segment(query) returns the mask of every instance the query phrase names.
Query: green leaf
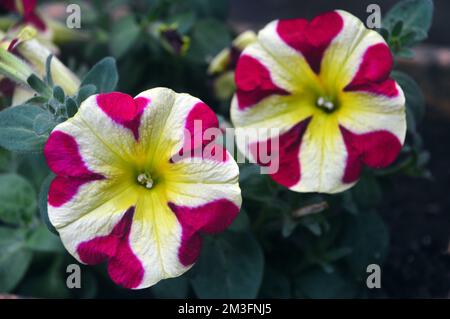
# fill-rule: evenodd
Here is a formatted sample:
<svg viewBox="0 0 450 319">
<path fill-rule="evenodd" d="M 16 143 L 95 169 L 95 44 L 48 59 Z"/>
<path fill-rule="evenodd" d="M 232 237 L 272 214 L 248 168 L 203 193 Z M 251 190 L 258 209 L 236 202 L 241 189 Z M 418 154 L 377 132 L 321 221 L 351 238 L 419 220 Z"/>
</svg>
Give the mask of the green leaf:
<svg viewBox="0 0 450 319">
<path fill-rule="evenodd" d="M 315 299 L 352 298 L 356 296 L 358 289 L 357 284 L 350 279 L 346 277 L 341 273 L 337 271 L 334 271 L 330 273 L 325 272 L 321 269 L 314 269 L 304 273 L 295 280 L 295 294 L 297 298 L 305 297 Z"/>
<path fill-rule="evenodd" d="M 398 36 L 400 35 L 403 28 L 403 22 L 400 20 L 399 22 L 398 20 L 392 29 L 392 36 Z"/>
<path fill-rule="evenodd" d="M 8 151 L 2 148 L 0 148 L 0 172 L 3 172 L 8 170 L 10 166 L 11 158 L 11 153 Z"/>
<path fill-rule="evenodd" d="M 382 190 L 377 180 L 373 175 L 369 174 L 363 174 L 358 182 L 351 190 L 354 199 L 359 207 L 366 208 L 370 208 L 375 207 L 381 202 L 382 198 Z"/>
<path fill-rule="evenodd" d="M 42 221 L 51 232 L 57 235 L 59 235 L 57 231 L 51 223 L 48 216 L 48 207 L 47 209 L 48 201 L 48 193 L 50 185 L 55 176 L 52 172 L 44 181 L 42 184 L 39 194 L 38 199 L 38 204 L 40 215 Z"/>
<path fill-rule="evenodd" d="M 284 214 L 283 216 L 283 220 L 282 224 L 281 233 L 284 238 L 286 238 L 290 237 L 299 225 L 300 224 L 298 221 L 298 220 L 293 219 L 291 215 L 287 214 Z M 319 229 L 320 231 L 320 226 Z"/>
<path fill-rule="evenodd" d="M 151 291 L 153 295 L 157 298 L 164 299 L 183 299 L 187 298 L 189 290 L 189 279 L 185 276 L 179 276 L 181 277 L 166 279 L 161 281 L 156 285 L 151 287 Z"/>
<path fill-rule="evenodd" d="M 32 185 L 27 180 L 20 176 L 15 174 L 0 174 L 0 220 L 4 222 L 17 225 L 30 222 L 31 219 L 37 208 L 36 197 L 36 193 Z"/>
<path fill-rule="evenodd" d="M 231 225 L 230 224 L 229 230 L 233 231 L 242 232 L 248 231 L 250 228 L 250 221 L 247 213 L 245 210 L 241 209 L 241 210 L 236 218 Z"/>
<path fill-rule="evenodd" d="M 49 230 L 45 225 L 41 225 L 34 229 L 29 237 L 26 242 L 26 247 L 32 251 L 43 252 L 65 252 L 61 242 L 60 238 L 51 232 Z"/>
<path fill-rule="evenodd" d="M 352 253 L 346 256 L 345 260 L 346 260 L 351 271 L 358 279 L 362 279 L 367 275 L 366 270 L 367 266 L 374 263 L 381 265 L 388 251 L 389 243 L 389 235 L 388 230 L 380 216 L 374 212 L 366 212 L 356 215 L 348 215 L 349 220 L 346 224 L 346 229 L 343 240 L 343 245 L 352 248 Z"/>
<path fill-rule="evenodd" d="M 269 205 L 276 205 L 275 198 L 276 189 L 273 187 L 273 183 L 270 178 L 266 175 L 261 175 L 252 175 L 246 178 L 244 182 L 241 182 L 242 188 L 242 196 L 253 200 L 266 203 Z"/>
<path fill-rule="evenodd" d="M 397 71 L 393 71 L 392 76 L 398 83 L 401 87 L 405 95 L 406 103 L 407 120 L 409 116 L 408 128 L 411 132 L 415 132 L 416 124 L 418 124 L 423 120 L 425 113 L 425 99 L 419 86 L 410 76 L 403 72 Z M 410 121 L 413 120 L 414 122 Z"/>
<path fill-rule="evenodd" d="M 22 105 L 8 108 L 0 113 L 0 146 L 8 150 L 18 152 L 41 152 L 48 137 L 46 134 L 42 135 L 37 134 L 34 130 L 34 120 L 40 115 L 48 112 L 36 106 L 28 105 Z"/>
<path fill-rule="evenodd" d="M 118 59 L 124 55 L 133 45 L 139 37 L 140 31 L 140 27 L 136 22 L 134 16 L 127 16 L 114 23 L 111 32 L 110 49 L 112 54 Z"/>
<path fill-rule="evenodd" d="M 47 112 L 45 113 L 40 114 L 34 119 L 33 126 L 33 130 L 39 135 L 43 135 L 50 134 L 50 133 L 57 124 L 54 119 L 53 115 Z"/>
<path fill-rule="evenodd" d="M 394 30 L 398 32 L 396 26 L 400 20 L 402 24 L 401 30 L 404 34 L 410 31 L 423 31 L 421 32 L 417 32 L 414 39 L 416 43 L 419 41 L 423 40 L 427 37 L 427 33 L 431 25 L 433 14 L 433 2 L 430 0 L 405 0 L 399 2 L 390 9 L 386 14 L 383 20 L 383 27 L 389 30 L 393 36 Z"/>
<path fill-rule="evenodd" d="M 407 33 L 400 36 L 399 41 L 400 44 L 403 50 L 406 47 L 410 47 L 417 43 L 418 42 L 417 38 L 423 39 L 422 38 L 427 38 L 427 35 L 425 31 L 417 29 L 418 30 L 410 31 Z"/>
<path fill-rule="evenodd" d="M 74 116 L 77 112 L 78 110 L 78 106 L 74 99 L 70 97 L 69 96 L 66 100 L 65 105 L 67 112 L 67 116 L 70 118 Z"/>
<path fill-rule="evenodd" d="M 376 30 L 380 33 L 380 35 L 386 40 L 384 41 L 388 41 L 389 37 L 389 31 L 385 28 L 381 28 L 379 29 Z"/>
<path fill-rule="evenodd" d="M 65 94 L 63 90 L 60 86 L 55 86 L 53 89 L 53 96 L 58 102 L 63 103 L 64 103 L 65 99 Z"/>
<path fill-rule="evenodd" d="M 12 291 L 22 279 L 26 272 L 30 264 L 32 257 L 32 253 L 24 248 L 25 234 L 23 230 L 19 229 L 13 229 L 4 227 L 0 227 L 0 293 L 4 293 Z"/>
<path fill-rule="evenodd" d="M 64 114 L 64 104 L 61 103 L 56 99 L 52 97 L 48 101 L 48 107 L 52 114 L 53 113 L 59 115 Z"/>
<path fill-rule="evenodd" d="M 260 167 L 256 165 L 248 164 L 244 164 L 246 165 L 240 165 L 239 170 L 239 182 L 242 183 L 246 181 L 248 179 L 254 176 L 259 175 L 260 175 Z"/>
<path fill-rule="evenodd" d="M 196 295 L 200 298 L 256 298 L 262 279 L 264 262 L 263 253 L 260 246 L 251 233 L 226 232 L 219 236 L 206 238 L 204 244 L 201 255 L 195 267 L 193 276 L 191 282 Z"/>
<path fill-rule="evenodd" d="M 35 154 L 31 153 L 29 154 L 21 155 L 19 159 L 20 162 L 18 168 L 17 172 L 22 176 L 26 178 L 30 183 L 32 183 L 36 191 L 39 192 L 42 183 L 50 172 L 47 163 L 43 154 Z"/>
<path fill-rule="evenodd" d="M 397 57 L 406 58 L 413 58 L 414 56 L 414 51 L 408 48 L 401 48 L 396 54 Z"/>
<path fill-rule="evenodd" d="M 33 90 L 34 90 L 42 96 L 48 98 L 52 97 L 52 91 L 50 87 L 43 81 L 34 74 L 32 74 L 27 80 L 27 82 Z"/>
<path fill-rule="evenodd" d="M 194 62 L 201 63 L 206 63 L 209 61 L 224 48 L 228 46 L 231 42 L 230 32 L 223 23 L 213 19 L 205 19 L 197 22 L 193 27 L 191 41 L 191 46 L 188 52 L 187 57 Z"/>
<path fill-rule="evenodd" d="M 37 96 L 35 96 L 27 100 L 25 104 L 26 104 L 38 107 L 42 107 L 42 105 L 44 105 L 48 102 L 49 98 L 47 97 Z"/>
<path fill-rule="evenodd" d="M 343 209 L 344 207 L 344 210 L 352 214 L 356 214 L 360 212 L 359 211 L 358 207 L 354 198 L 353 191 L 352 189 L 346 191 L 341 194 L 341 204 Z"/>
<path fill-rule="evenodd" d="M 118 82 L 118 74 L 115 59 L 111 57 L 106 57 L 93 66 L 93 67 L 86 75 L 81 83 L 80 87 L 90 84 L 95 85 L 99 93 L 111 92 L 115 89 Z"/>
<path fill-rule="evenodd" d="M 89 84 L 81 87 L 77 95 L 76 100 L 78 105 L 81 105 L 82 102 L 90 96 L 96 93 L 97 89 L 95 85 Z"/>
<path fill-rule="evenodd" d="M 50 87 L 53 87 L 53 81 L 51 73 L 51 63 L 53 56 L 53 54 L 49 54 L 46 60 L 45 67 L 46 72 L 45 79 L 46 84 Z"/>
</svg>

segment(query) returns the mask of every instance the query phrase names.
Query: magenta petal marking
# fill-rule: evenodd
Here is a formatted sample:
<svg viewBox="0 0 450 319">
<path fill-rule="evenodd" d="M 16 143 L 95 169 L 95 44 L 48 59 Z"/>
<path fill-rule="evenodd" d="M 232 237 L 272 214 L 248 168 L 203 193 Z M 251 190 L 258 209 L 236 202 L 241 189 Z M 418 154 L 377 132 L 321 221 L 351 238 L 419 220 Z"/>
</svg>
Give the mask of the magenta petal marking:
<svg viewBox="0 0 450 319">
<path fill-rule="evenodd" d="M 189 132 L 189 135 L 185 137 L 183 148 L 180 152 L 185 154 L 187 151 L 194 150 L 198 148 L 202 148 L 206 145 L 212 141 L 207 139 L 206 139 L 204 135 L 206 130 L 212 128 L 219 128 L 218 120 L 214 112 L 207 105 L 202 102 L 199 102 L 191 109 L 186 119 L 185 125 L 185 129 Z"/>
<path fill-rule="evenodd" d="M 79 147 L 75 138 L 68 134 L 60 131 L 53 131 L 49 137 L 44 148 L 44 155 L 50 168 L 54 173 L 59 175 L 79 177 L 95 175 L 95 173 L 91 172 L 86 166 L 79 151 Z"/>
<path fill-rule="evenodd" d="M 81 261 L 87 264 L 98 264 L 104 261 L 108 261 L 108 273 L 114 282 L 126 288 L 137 288 L 142 281 L 144 274 L 144 270 L 140 261 L 133 252 L 130 246 L 129 238 L 133 217 L 135 211 L 135 207 L 130 207 L 119 222 L 118 222 L 109 235 L 97 237 L 88 241 L 80 243 L 76 249 Z"/>
<path fill-rule="evenodd" d="M 48 202 L 51 206 L 55 207 L 59 207 L 63 205 L 72 199 L 77 193 L 79 188 L 83 185 L 92 181 L 104 179 L 104 177 L 99 174 L 83 177 L 72 177 L 56 176 L 54 180 L 51 182 L 48 194 Z"/>
<path fill-rule="evenodd" d="M 359 177 L 361 170 L 363 164 L 373 168 L 383 168 L 391 164 L 397 157 L 400 152 L 402 146 L 400 140 L 393 134 L 387 131 L 377 131 L 361 134 L 354 133 L 342 126 L 339 127 L 344 140 L 348 154 L 343 180 L 344 183 L 351 183 L 357 180 Z"/>
<path fill-rule="evenodd" d="M 225 148 L 214 143 L 214 139 L 223 133 L 222 132 L 219 127 L 218 119 L 214 112 L 203 102 L 199 102 L 191 109 L 186 119 L 185 128 L 184 145 L 178 153 L 179 156 L 197 157 L 206 158 L 223 162 L 227 160 L 228 156 Z M 205 133 L 208 129 L 213 129 L 217 129 L 215 133 L 211 132 L 212 134 L 207 136 Z M 170 160 L 171 163 L 175 162 L 172 157 Z"/>
<path fill-rule="evenodd" d="M 204 137 L 203 136 L 206 130 L 210 128 L 218 128 L 219 126 L 217 117 L 215 114 L 205 103 L 199 102 L 191 109 L 188 115 L 186 120 L 185 127 L 189 132 L 191 137 L 191 141 L 187 141 L 189 142 L 190 147 L 194 148 L 203 146 L 210 142 L 210 140 L 206 140 L 202 138 L 197 140 L 193 138 L 196 136 Z M 200 121 L 202 125 L 198 125 Z"/>
<path fill-rule="evenodd" d="M 185 266 L 191 265 L 197 258 L 199 254 L 201 246 L 201 238 L 199 233 L 211 234 L 220 232 L 226 229 L 236 217 L 239 212 L 239 207 L 228 199 L 218 199 L 200 206 L 194 207 L 179 206 L 173 203 L 168 203 L 169 207 L 175 214 L 182 227 L 182 238 L 178 253 L 180 262 Z"/>
<path fill-rule="evenodd" d="M 52 182 L 49 189 L 48 200 L 51 206 L 58 207 L 71 200 L 81 186 L 86 183 L 97 180 L 101 180 L 105 178 L 103 175 L 90 171 L 86 166 L 81 156 L 77 142 L 72 136 L 60 131 L 54 131 L 48 139 L 44 148 L 44 155 L 48 165 L 53 172 L 58 175 Z"/>
<path fill-rule="evenodd" d="M 243 53 L 240 58 L 237 65 L 235 76 L 235 80 L 237 88 L 236 92 L 238 101 L 238 106 L 241 110 L 256 104 L 265 98 L 271 95 L 287 95 L 290 93 L 279 87 L 272 81 L 270 73 L 268 69 L 256 59 Z"/>
<path fill-rule="evenodd" d="M 321 62 L 325 51 L 332 41 L 339 33 L 343 27 L 343 18 L 336 12 L 329 12 L 318 16 L 310 22 L 303 19 L 279 20 L 277 27 L 277 31 L 282 40 L 295 49 L 302 53 L 311 68 L 316 74 L 320 73 Z"/>
<path fill-rule="evenodd" d="M 272 139 L 257 142 L 249 145 L 250 152 L 260 166 L 274 166 L 273 161 L 278 161 L 278 165 L 279 169 L 275 173 L 270 175 L 272 179 L 278 183 L 287 187 L 291 187 L 299 182 L 301 178 L 300 151 L 301 144 L 303 137 L 311 118 L 307 118 L 293 127 L 288 131 L 279 136 L 279 153 L 272 152 L 272 148 L 274 143 Z M 268 162 L 264 160 L 260 157 L 269 155 L 272 160 Z"/>
<path fill-rule="evenodd" d="M 356 74 L 352 80 L 344 89 L 344 91 L 364 91 L 384 95 L 390 97 L 394 97 L 398 95 L 398 90 L 395 81 L 389 78 L 393 63 L 392 55 L 388 46 L 382 43 L 370 46 L 365 52 Z"/>
<path fill-rule="evenodd" d="M 126 94 L 118 92 L 112 92 L 97 95 L 96 99 L 99 106 L 113 121 L 131 130 L 136 140 L 139 140 L 139 127 L 141 122 L 141 118 L 145 107 L 149 104 L 150 100 L 144 97 L 138 97 L 134 99 L 130 96 Z"/>
</svg>

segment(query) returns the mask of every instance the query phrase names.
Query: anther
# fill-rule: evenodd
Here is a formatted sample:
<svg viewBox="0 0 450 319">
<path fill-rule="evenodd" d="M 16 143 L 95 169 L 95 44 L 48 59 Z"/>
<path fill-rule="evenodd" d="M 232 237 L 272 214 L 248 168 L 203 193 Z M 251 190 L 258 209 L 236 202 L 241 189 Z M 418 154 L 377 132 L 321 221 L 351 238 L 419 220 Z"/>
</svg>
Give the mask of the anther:
<svg viewBox="0 0 450 319">
<path fill-rule="evenodd" d="M 333 111 L 335 108 L 335 106 L 333 102 L 321 96 L 321 97 L 318 98 L 316 104 L 317 106 L 324 109 L 328 111 Z"/>
<path fill-rule="evenodd" d="M 153 181 L 150 175 L 146 173 L 142 173 L 138 175 L 137 178 L 138 183 L 144 186 L 148 189 L 151 189 L 153 186 Z"/>
</svg>

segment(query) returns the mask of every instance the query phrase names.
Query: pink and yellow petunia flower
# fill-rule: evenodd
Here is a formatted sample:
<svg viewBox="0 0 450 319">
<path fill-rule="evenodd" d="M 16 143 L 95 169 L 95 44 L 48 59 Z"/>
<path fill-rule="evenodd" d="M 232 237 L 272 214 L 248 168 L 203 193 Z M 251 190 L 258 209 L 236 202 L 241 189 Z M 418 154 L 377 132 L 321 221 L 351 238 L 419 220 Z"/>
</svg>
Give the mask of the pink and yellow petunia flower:
<svg viewBox="0 0 450 319">
<path fill-rule="evenodd" d="M 107 261 L 109 275 L 115 283 L 128 288 L 143 288 L 151 286 L 162 279 L 179 276 L 190 268 L 198 257 L 202 240 L 201 235 L 223 231 L 238 214 L 241 204 L 241 195 L 238 183 L 238 166 L 232 157 L 211 139 L 194 140 L 194 136 L 218 127 L 217 118 L 211 109 L 198 99 L 186 94 L 178 94 L 167 88 L 156 88 L 141 93 L 135 98 L 116 92 L 91 96 L 83 102 L 77 114 L 72 118 L 56 127 L 51 134 L 45 147 L 44 152 L 48 165 L 57 176 L 50 185 L 48 197 L 48 212 L 50 220 L 57 230 L 67 250 L 81 263 L 96 264 Z"/>
<path fill-rule="evenodd" d="M 358 180 L 362 167 L 382 168 L 392 163 L 400 152 L 406 134 L 405 99 L 400 86 L 389 77 L 392 68 L 393 60 L 390 50 L 383 38 L 375 31 L 367 29 L 359 19 L 344 11 L 334 11 L 318 16 L 309 22 L 303 19 L 273 21 L 258 33 L 258 42 L 247 47 L 239 58 L 235 78 L 237 89 L 231 108 L 232 121 L 237 129 L 237 143 L 240 150 L 256 163 L 265 164 L 259 158 L 258 149 L 264 147 L 270 149 L 273 141 L 278 140 L 278 150 L 272 149 L 272 157 L 278 161 L 279 169 L 270 176 L 277 182 L 295 191 L 334 193 L 348 189 Z M 248 134 L 249 139 L 238 138 L 254 128 L 277 128 L 279 132 L 260 138 L 254 134 Z"/>
</svg>

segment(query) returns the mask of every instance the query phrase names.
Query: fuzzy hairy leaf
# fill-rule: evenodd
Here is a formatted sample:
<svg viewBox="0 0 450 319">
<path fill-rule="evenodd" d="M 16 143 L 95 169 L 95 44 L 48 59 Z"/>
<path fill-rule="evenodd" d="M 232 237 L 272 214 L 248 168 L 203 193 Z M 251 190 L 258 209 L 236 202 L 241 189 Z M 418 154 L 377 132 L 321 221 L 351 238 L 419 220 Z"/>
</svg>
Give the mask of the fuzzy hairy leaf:
<svg viewBox="0 0 450 319">
<path fill-rule="evenodd" d="M 0 113 L 0 146 L 8 150 L 18 152 L 41 152 L 48 137 L 48 134 L 39 135 L 35 130 L 35 120 L 37 117 L 47 113 L 48 112 L 36 106 L 26 105 L 27 104 L 8 108 Z"/>
<path fill-rule="evenodd" d="M 0 174 L 0 221 L 7 223 L 18 225 L 26 223 L 30 221 L 37 208 L 36 193 L 32 184 L 22 177 L 16 174 Z"/>
<path fill-rule="evenodd" d="M 106 57 L 93 66 L 93 67 L 86 75 L 82 81 L 80 87 L 90 84 L 95 85 L 99 93 L 103 93 L 110 92 L 114 90 L 118 82 L 118 74 L 115 59 L 111 57 Z"/>
<path fill-rule="evenodd" d="M 19 229 L 13 229 L 4 227 L 0 227 L 0 293 L 4 293 L 12 291 L 22 279 L 26 272 L 30 264 L 32 257 L 32 253 L 25 248 L 25 234 L 23 230 Z"/>
</svg>

